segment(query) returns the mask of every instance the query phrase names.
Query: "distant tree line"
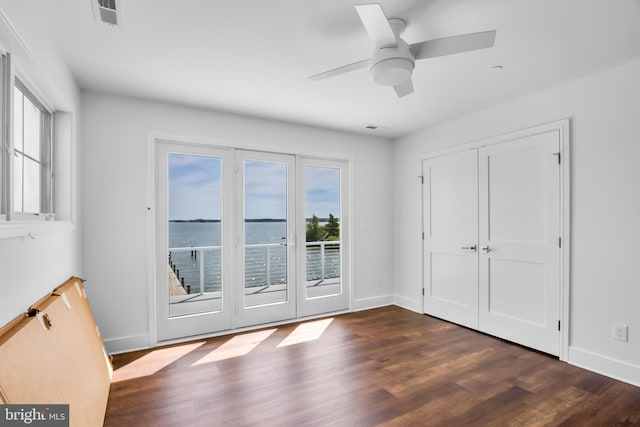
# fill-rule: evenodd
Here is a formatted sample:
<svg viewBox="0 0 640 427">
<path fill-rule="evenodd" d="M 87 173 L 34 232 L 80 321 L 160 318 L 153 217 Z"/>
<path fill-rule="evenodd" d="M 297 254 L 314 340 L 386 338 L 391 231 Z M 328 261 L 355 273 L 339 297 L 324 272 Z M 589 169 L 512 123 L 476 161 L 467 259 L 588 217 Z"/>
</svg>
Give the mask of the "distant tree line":
<svg viewBox="0 0 640 427">
<path fill-rule="evenodd" d="M 336 241 L 340 240 L 340 230 L 339 219 L 335 217 L 330 213 L 326 225 L 320 225 L 320 219 L 315 214 L 306 222 L 306 242 L 325 241 Z"/>
</svg>

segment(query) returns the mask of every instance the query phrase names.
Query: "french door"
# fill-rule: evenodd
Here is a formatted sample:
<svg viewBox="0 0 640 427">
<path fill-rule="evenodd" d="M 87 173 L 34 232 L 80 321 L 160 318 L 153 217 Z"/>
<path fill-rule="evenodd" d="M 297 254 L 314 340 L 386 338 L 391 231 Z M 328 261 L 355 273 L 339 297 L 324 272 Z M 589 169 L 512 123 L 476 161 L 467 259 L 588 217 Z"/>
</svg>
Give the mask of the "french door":
<svg viewBox="0 0 640 427">
<path fill-rule="evenodd" d="M 307 158 L 292 155 L 233 149 L 218 149 L 166 141 L 156 141 L 156 250 L 157 337 L 159 341 L 291 319 L 347 309 L 349 304 L 348 243 L 348 163 L 343 161 Z"/>
<path fill-rule="evenodd" d="M 156 147 L 157 182 L 156 187 L 156 216 L 157 338 L 163 340 L 200 334 L 231 328 L 232 322 L 233 304 L 231 282 L 232 259 L 229 255 L 232 249 L 230 197 L 226 182 L 231 173 L 233 159 L 230 151 L 159 141 Z"/>
<path fill-rule="evenodd" d="M 555 355 L 560 352 L 560 336 L 558 325 L 560 318 L 560 168 L 558 162 L 559 136 L 557 131 L 549 131 L 423 161 L 424 187 L 424 312 Z"/>
<path fill-rule="evenodd" d="M 299 163 L 298 181 L 301 185 L 301 199 L 298 211 L 298 228 L 301 232 L 297 253 L 298 265 L 298 281 L 301 285 L 298 297 L 298 308 L 299 316 L 306 316 L 348 309 L 349 303 L 349 284 L 348 255 L 349 251 L 348 196 L 348 169 L 346 161 L 325 160 L 308 158 L 300 158 Z"/>
<path fill-rule="evenodd" d="M 295 225 L 295 156 L 288 155 L 249 151 L 237 151 L 236 155 L 237 211 L 237 275 L 238 281 L 236 285 L 237 309 L 237 326 L 251 325 L 296 318 L 295 255 L 296 236 Z"/>
</svg>

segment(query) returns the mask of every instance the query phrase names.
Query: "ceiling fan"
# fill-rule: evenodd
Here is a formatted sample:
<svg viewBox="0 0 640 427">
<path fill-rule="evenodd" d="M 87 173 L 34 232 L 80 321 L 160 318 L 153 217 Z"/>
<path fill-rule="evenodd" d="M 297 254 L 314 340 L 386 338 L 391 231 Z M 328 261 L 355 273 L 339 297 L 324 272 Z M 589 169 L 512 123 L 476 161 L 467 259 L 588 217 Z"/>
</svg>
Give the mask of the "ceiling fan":
<svg viewBox="0 0 640 427">
<path fill-rule="evenodd" d="M 496 34 L 495 30 L 446 37 L 415 43 L 409 45 L 400 37 L 406 28 L 406 21 L 396 18 L 388 19 L 379 3 L 356 5 L 355 7 L 366 30 L 373 42 L 374 46 L 372 57 L 311 76 L 309 79 L 316 81 L 335 76 L 368 66 L 370 75 L 374 82 L 380 85 L 393 86 L 399 98 L 414 92 L 411 78 L 416 60 L 425 59 L 493 47 Z"/>
</svg>

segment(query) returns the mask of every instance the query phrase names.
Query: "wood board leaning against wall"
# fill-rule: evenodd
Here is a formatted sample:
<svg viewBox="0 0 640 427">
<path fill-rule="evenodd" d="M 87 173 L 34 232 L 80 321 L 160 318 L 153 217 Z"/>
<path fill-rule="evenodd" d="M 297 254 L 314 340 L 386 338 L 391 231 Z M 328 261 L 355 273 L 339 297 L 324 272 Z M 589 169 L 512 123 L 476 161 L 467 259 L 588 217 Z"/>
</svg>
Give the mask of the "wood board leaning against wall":
<svg viewBox="0 0 640 427">
<path fill-rule="evenodd" d="M 112 369 L 92 314 L 81 279 L 73 277 L 34 304 L 26 312 L 0 329 L 0 403 L 17 404 L 69 404 L 70 426 L 102 426 L 109 392 Z"/>
</svg>

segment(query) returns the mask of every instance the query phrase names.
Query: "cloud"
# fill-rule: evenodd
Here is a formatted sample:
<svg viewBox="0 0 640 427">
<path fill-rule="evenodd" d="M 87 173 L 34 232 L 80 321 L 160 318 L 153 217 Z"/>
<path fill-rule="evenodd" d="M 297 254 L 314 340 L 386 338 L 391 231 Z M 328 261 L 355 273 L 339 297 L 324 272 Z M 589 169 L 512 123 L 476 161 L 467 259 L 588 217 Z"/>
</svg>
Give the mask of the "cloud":
<svg viewBox="0 0 640 427">
<path fill-rule="evenodd" d="M 169 219 L 220 219 L 221 211 L 221 172 L 222 160 L 216 157 L 202 156 L 188 154 L 170 153 L 168 157 L 169 193 Z M 266 218 L 284 219 L 287 214 L 287 187 L 288 171 L 285 163 L 250 160 L 244 160 L 244 214 L 247 219 Z M 339 168 L 315 166 L 305 166 L 305 214 L 307 218 L 315 215 L 322 218 L 328 217 L 330 213 L 339 218 L 341 214 L 340 197 L 341 172 Z"/>
<path fill-rule="evenodd" d="M 305 167 L 305 216 L 308 218 L 314 215 L 323 218 L 328 217 L 330 213 L 339 218 L 340 214 L 340 169 L 336 168 L 311 166 Z"/>
<path fill-rule="evenodd" d="M 169 153 L 168 162 L 169 219 L 220 219 L 221 205 L 220 189 L 221 177 L 221 159 L 216 157 L 201 156 L 184 154 Z"/>
<path fill-rule="evenodd" d="M 274 218 L 281 219 L 286 218 L 287 204 L 287 165 L 282 163 L 264 162 L 260 161 L 246 160 L 244 163 L 244 181 L 245 191 L 244 200 L 245 204 L 244 209 L 245 218 L 253 219 L 260 218 Z"/>
</svg>

